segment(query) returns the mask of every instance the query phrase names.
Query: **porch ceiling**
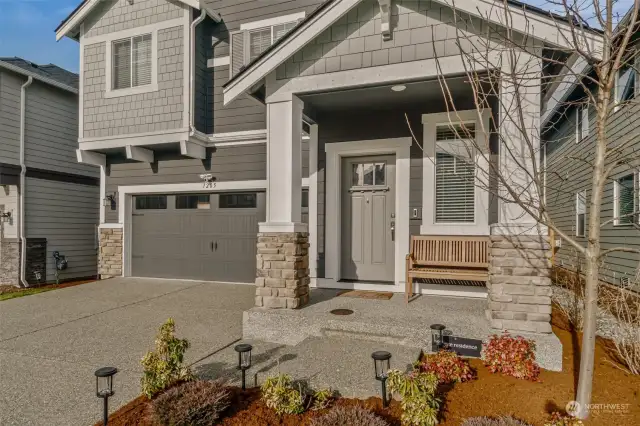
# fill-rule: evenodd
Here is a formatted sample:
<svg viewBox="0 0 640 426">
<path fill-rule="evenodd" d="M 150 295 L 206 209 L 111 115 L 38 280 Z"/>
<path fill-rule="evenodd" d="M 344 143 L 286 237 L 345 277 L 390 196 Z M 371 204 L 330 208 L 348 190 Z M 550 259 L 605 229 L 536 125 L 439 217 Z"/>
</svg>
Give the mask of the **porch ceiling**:
<svg viewBox="0 0 640 426">
<path fill-rule="evenodd" d="M 416 106 L 433 104 L 435 102 L 444 104 L 443 88 L 438 80 L 401 83 L 396 84 L 355 88 L 348 90 L 300 95 L 301 100 L 305 103 L 305 110 L 311 114 L 321 112 L 330 112 L 338 110 L 372 110 L 391 109 L 398 107 Z M 447 79 L 447 86 L 454 100 L 472 96 L 472 90 L 466 76 Z M 397 92 L 390 89 L 397 85 L 406 85 L 406 90 Z"/>
</svg>

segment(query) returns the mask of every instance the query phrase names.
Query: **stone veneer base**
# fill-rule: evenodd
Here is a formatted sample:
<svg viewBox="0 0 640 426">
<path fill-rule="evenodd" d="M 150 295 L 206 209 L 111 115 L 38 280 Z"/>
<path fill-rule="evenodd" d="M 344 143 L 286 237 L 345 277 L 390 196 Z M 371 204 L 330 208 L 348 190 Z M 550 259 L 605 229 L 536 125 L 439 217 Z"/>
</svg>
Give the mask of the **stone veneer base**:
<svg viewBox="0 0 640 426">
<path fill-rule="evenodd" d="M 270 309 L 297 309 L 309 303 L 309 284 L 308 233 L 295 232 L 293 233 L 259 233 L 257 247 L 257 268 L 255 306 Z"/>
<path fill-rule="evenodd" d="M 100 229 L 99 273 L 100 278 L 104 279 L 122 276 L 123 238 L 123 229 L 111 228 Z"/>
<path fill-rule="evenodd" d="M 20 243 L 18 239 L 0 238 L 0 285 L 12 285 L 17 286 L 19 285 L 20 263 Z"/>
</svg>

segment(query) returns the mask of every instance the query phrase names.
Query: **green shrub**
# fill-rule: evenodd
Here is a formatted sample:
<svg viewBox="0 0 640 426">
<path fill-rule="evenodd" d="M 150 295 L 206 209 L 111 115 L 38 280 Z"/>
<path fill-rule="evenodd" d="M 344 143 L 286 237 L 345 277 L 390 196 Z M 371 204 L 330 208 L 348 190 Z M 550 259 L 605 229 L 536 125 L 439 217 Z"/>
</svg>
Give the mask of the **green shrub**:
<svg viewBox="0 0 640 426">
<path fill-rule="evenodd" d="M 388 426 L 387 422 L 373 413 L 363 408 L 356 406 L 350 407 L 334 407 L 326 414 L 320 417 L 315 418 L 311 421 L 310 426 Z"/>
<path fill-rule="evenodd" d="M 141 380 L 142 393 L 150 399 L 158 392 L 179 381 L 187 381 L 193 379 L 193 375 L 191 371 L 188 367 L 183 366 L 184 354 L 191 344 L 185 339 L 179 339 L 174 336 L 175 328 L 175 321 L 170 317 L 161 327 L 155 341 L 155 351 L 150 351 L 142 358 L 141 363 L 144 368 L 143 376 Z"/>
<path fill-rule="evenodd" d="M 214 424 L 228 407 L 230 403 L 230 393 L 221 381 L 196 380 L 191 382 L 184 383 L 168 390 L 152 401 L 152 411 L 154 419 L 159 425 L 174 426 L 206 426 Z"/>
<path fill-rule="evenodd" d="M 477 417 L 469 418 L 464 421 L 461 426 L 530 426 L 530 425 L 513 417 L 509 416 L 502 416 L 497 418 L 483 417 Z"/>
<path fill-rule="evenodd" d="M 572 416 L 562 414 L 558 412 L 554 412 L 549 420 L 545 422 L 545 426 L 583 426 L 584 423 L 579 419 Z"/>
<path fill-rule="evenodd" d="M 426 355 L 424 360 L 417 365 L 424 372 L 431 372 L 437 375 L 440 384 L 447 384 L 457 382 L 464 382 L 474 379 L 474 374 L 467 360 L 463 359 L 454 352 L 441 349 L 438 353 Z"/>
<path fill-rule="evenodd" d="M 332 402 L 334 398 L 334 392 L 330 389 L 321 389 L 316 391 L 312 393 L 311 400 L 312 404 L 311 406 L 311 410 L 316 411 L 328 408 Z"/>
<path fill-rule="evenodd" d="M 388 382 L 390 391 L 399 395 L 402 399 L 401 404 L 403 411 L 401 418 L 402 424 L 406 426 L 432 426 L 438 423 L 437 418 L 439 409 L 440 401 L 435 395 L 438 384 L 438 377 L 433 373 L 427 373 L 416 370 L 410 373 L 406 374 L 398 370 L 389 370 Z"/>
<path fill-rule="evenodd" d="M 268 407 L 272 409 L 278 414 L 300 414 L 304 412 L 304 397 L 301 389 L 294 389 L 291 377 L 285 374 L 280 374 L 276 376 L 271 376 L 267 378 L 261 387 L 262 395 L 262 399 Z"/>
</svg>

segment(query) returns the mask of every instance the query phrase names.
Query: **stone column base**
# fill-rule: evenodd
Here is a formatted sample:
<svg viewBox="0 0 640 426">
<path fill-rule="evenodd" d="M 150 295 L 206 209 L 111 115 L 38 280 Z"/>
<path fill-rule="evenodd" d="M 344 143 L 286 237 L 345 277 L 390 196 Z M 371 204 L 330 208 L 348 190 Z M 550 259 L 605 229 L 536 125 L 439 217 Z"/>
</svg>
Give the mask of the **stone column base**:
<svg viewBox="0 0 640 426">
<path fill-rule="evenodd" d="M 488 291 L 488 305 L 487 316 L 493 328 L 503 330 L 525 332 L 551 333 L 551 298 L 552 292 L 550 274 L 550 245 L 547 237 L 526 235 L 511 236 L 493 235 L 491 239 Z"/>
<path fill-rule="evenodd" d="M 113 277 L 122 276 L 123 268 L 122 262 L 123 254 L 123 230 L 120 228 L 101 228 L 100 233 L 99 269 L 98 271 L 101 279 L 113 278 Z"/>
<path fill-rule="evenodd" d="M 0 285 L 8 285 L 19 286 L 20 274 L 20 260 L 21 246 L 18 239 L 0 238 Z"/>
<path fill-rule="evenodd" d="M 257 248 L 257 270 L 255 306 L 271 309 L 295 309 L 305 306 L 309 301 L 309 279 L 308 232 L 296 232 L 292 233 L 259 233 Z"/>
</svg>

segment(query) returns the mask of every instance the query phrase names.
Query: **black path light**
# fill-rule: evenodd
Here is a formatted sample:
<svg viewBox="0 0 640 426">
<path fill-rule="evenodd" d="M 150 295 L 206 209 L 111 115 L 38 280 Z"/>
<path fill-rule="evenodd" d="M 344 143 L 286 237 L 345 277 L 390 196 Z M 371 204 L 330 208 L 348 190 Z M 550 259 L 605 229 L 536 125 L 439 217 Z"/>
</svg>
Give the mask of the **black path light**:
<svg viewBox="0 0 640 426">
<path fill-rule="evenodd" d="M 440 350 L 443 346 L 443 331 L 447 326 L 440 324 L 434 324 L 430 326 L 432 333 L 432 352 L 436 352 Z"/>
<path fill-rule="evenodd" d="M 388 376 L 388 372 L 390 369 L 390 365 L 391 353 L 384 351 L 377 351 L 372 353 L 371 357 L 373 358 L 374 362 L 375 374 L 376 380 L 381 381 L 382 393 L 383 407 L 387 407 L 389 403 L 387 396 L 386 383 Z"/>
<path fill-rule="evenodd" d="M 114 367 L 103 367 L 95 371 L 96 381 L 96 396 L 104 399 L 103 425 L 106 426 L 108 422 L 108 398 L 114 395 L 113 384 L 114 375 L 119 371 Z"/>
<path fill-rule="evenodd" d="M 238 351 L 238 367 L 242 372 L 242 389 L 246 390 L 245 374 L 247 369 L 251 368 L 251 352 L 253 348 L 250 344 L 239 344 L 234 348 L 237 353 Z"/>
</svg>

